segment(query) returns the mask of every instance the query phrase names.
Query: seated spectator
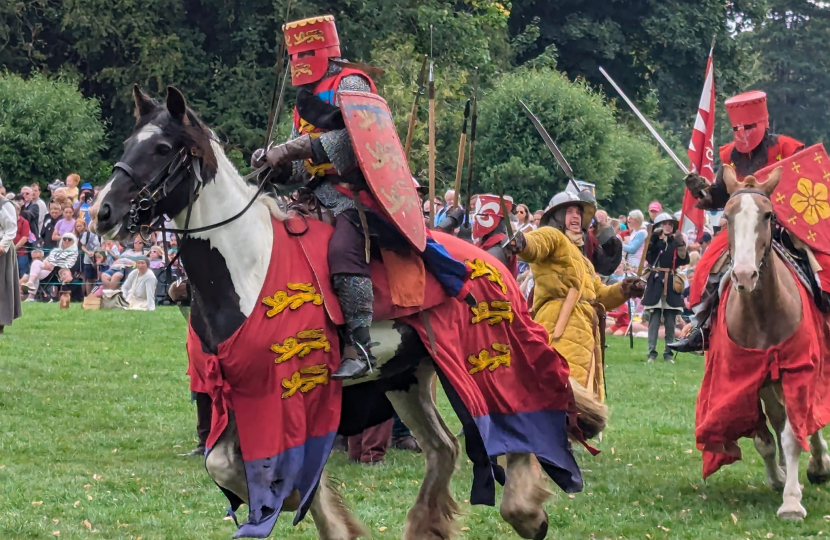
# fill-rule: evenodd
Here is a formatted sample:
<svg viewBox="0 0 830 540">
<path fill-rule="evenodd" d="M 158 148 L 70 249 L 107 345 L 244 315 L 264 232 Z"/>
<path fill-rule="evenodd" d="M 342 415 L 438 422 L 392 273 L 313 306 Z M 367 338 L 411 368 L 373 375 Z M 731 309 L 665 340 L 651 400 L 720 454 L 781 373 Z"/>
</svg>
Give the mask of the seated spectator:
<svg viewBox="0 0 830 540">
<path fill-rule="evenodd" d="M 96 277 L 99 282 L 101 281 L 101 277 L 109 268 L 109 263 L 107 253 L 104 251 L 99 249 L 94 252 L 93 257 L 94 262 L 94 266 L 97 272 Z"/>
<path fill-rule="evenodd" d="M 101 279 L 106 289 L 118 289 L 122 282 L 126 273 L 126 269 L 136 267 L 135 259 L 144 257 L 144 242 L 140 237 L 136 237 L 133 241 L 133 247 L 122 252 L 111 264 L 109 269 L 102 275 Z"/>
<path fill-rule="evenodd" d="M 150 248 L 148 257 L 149 259 L 149 267 L 154 270 L 157 269 L 164 268 L 166 262 L 164 258 L 164 254 L 163 249 L 159 246 L 154 246 Z"/>
<path fill-rule="evenodd" d="M 46 278 L 54 269 L 59 268 L 58 278 L 63 285 L 72 281 L 72 270 L 78 259 L 79 253 L 77 245 L 77 239 L 73 233 L 65 233 L 61 238 L 60 246 L 51 251 L 45 261 L 41 259 L 33 261 L 26 282 L 23 286 L 24 292 L 28 293 L 29 299 L 33 301 L 38 287 L 41 280 Z"/>
<path fill-rule="evenodd" d="M 128 309 L 132 310 L 151 311 L 155 311 L 155 295 L 157 282 L 157 278 L 149 269 L 149 264 L 147 258 L 142 256 L 136 258 L 136 269 L 127 278 L 122 287 L 122 294 L 129 305 Z"/>
</svg>

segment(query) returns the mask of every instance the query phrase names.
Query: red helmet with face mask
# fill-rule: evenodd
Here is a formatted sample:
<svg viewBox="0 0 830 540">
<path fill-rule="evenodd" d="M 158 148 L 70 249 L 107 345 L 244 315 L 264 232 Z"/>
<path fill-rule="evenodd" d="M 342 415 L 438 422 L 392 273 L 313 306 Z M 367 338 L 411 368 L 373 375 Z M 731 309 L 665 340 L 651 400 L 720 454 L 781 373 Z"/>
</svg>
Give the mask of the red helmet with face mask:
<svg viewBox="0 0 830 540">
<path fill-rule="evenodd" d="M 485 194 L 476 196 L 475 209 L 472 215 L 472 233 L 474 238 L 481 238 L 496 229 L 499 225 L 503 217 L 500 201 L 500 196 L 492 194 Z M 511 212 L 513 202 L 512 197 L 505 195 L 504 199 L 506 211 Z"/>
<path fill-rule="evenodd" d="M 725 106 L 732 125 L 736 149 L 742 153 L 748 153 L 756 148 L 761 143 L 769 125 L 769 117 L 765 93 L 761 91 L 751 91 L 733 97 L 725 101 Z"/>
<path fill-rule="evenodd" d="M 319 81 L 327 71 L 329 58 L 339 57 L 341 53 L 339 40 L 333 15 L 324 15 L 286 23 L 283 27 L 291 72 L 293 86 L 299 86 Z"/>
</svg>

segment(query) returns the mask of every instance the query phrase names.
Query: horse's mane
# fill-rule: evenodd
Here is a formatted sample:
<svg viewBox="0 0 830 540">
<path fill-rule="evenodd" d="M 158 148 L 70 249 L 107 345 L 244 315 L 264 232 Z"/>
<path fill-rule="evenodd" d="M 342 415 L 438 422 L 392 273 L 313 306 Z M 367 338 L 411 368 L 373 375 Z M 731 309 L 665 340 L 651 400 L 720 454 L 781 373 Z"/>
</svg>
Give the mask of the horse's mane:
<svg viewBox="0 0 830 540">
<path fill-rule="evenodd" d="M 222 146 L 213 133 L 211 133 L 210 141 L 210 145 L 217 166 L 216 173 L 216 178 L 226 182 L 231 182 L 235 184 L 245 192 L 248 198 L 253 198 L 258 190 L 257 187 L 244 181 L 242 177 L 236 168 L 226 155 Z M 258 200 L 267 206 L 271 215 L 280 221 L 286 220 L 287 216 L 286 212 L 281 209 L 276 199 L 269 195 L 263 194 L 259 196 Z"/>
</svg>

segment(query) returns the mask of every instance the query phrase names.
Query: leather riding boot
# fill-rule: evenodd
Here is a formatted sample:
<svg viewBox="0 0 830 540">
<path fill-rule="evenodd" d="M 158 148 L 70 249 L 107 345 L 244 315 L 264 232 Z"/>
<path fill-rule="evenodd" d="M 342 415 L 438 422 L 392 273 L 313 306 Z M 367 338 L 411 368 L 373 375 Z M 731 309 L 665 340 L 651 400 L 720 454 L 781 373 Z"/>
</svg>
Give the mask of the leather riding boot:
<svg viewBox="0 0 830 540">
<path fill-rule="evenodd" d="M 700 302 L 694 309 L 695 310 L 693 327 L 687 336 L 675 342 L 666 344 L 666 349 L 679 353 L 701 353 L 708 349 L 710 321 L 716 312 L 719 301 L 720 282 L 724 274 L 710 274 Z"/>
<path fill-rule="evenodd" d="M 337 371 L 331 375 L 333 379 L 347 379 L 360 378 L 370 373 L 374 367 L 375 359 L 371 352 L 372 343 L 369 330 L 372 323 L 373 313 L 373 295 L 372 282 L 370 277 L 346 274 L 335 274 L 332 279 L 344 316 L 347 336 L 347 341 L 343 351 L 342 363 Z"/>
<path fill-rule="evenodd" d="M 371 351 L 372 344 L 370 336 L 369 327 L 357 327 L 352 332 L 352 340 L 344 348 L 342 362 L 338 370 L 333 373 L 331 378 L 337 380 L 362 378 L 372 372 L 376 364 L 376 360 Z"/>
</svg>

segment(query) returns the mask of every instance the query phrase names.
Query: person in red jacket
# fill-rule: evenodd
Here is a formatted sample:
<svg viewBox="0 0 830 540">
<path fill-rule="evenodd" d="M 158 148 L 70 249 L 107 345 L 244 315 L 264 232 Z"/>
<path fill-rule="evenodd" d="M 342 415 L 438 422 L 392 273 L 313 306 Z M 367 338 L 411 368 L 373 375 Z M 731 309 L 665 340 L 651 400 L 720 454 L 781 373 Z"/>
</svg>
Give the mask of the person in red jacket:
<svg viewBox="0 0 830 540">
<path fill-rule="evenodd" d="M 725 105 L 732 127 L 734 140 L 720 148 L 719 155 L 723 164 L 728 164 L 734 168 L 740 180 L 776 162 L 787 158 L 803 149 L 805 145 L 792 137 L 769 133 L 769 117 L 765 93 L 761 91 L 750 91 L 728 99 Z M 707 276 L 706 280 L 696 279 L 690 291 L 690 301 L 694 313 L 693 330 L 684 338 L 667 346 L 671 349 L 680 352 L 702 352 L 708 341 L 708 325 L 719 301 L 719 284 L 729 265 L 717 263 L 728 249 L 728 236 L 721 231 L 703 255 L 696 269 L 696 275 Z M 690 173 L 686 178 L 686 184 L 692 195 L 699 199 L 697 207 L 714 210 L 723 209 L 729 198 L 721 167 L 713 184 L 698 174 Z"/>
</svg>

